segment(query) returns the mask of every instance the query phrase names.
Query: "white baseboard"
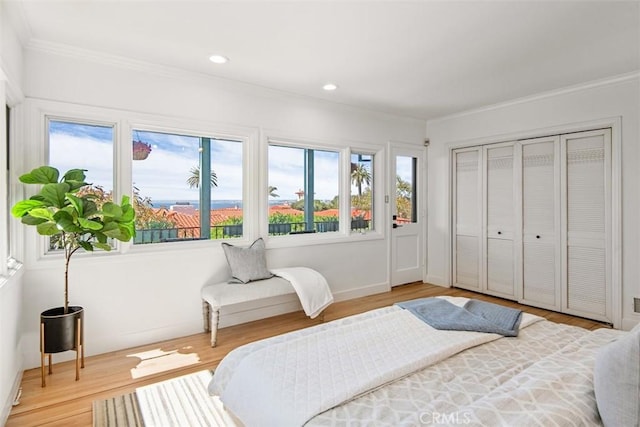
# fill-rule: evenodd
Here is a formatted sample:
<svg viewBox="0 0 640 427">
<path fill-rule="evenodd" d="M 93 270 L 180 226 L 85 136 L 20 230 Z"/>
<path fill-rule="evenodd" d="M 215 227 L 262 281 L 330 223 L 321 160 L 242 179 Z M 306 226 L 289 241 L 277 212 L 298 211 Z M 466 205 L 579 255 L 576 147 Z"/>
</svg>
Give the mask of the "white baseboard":
<svg viewBox="0 0 640 427">
<path fill-rule="evenodd" d="M 15 378 L 9 394 L 7 397 L 6 402 L 4 402 L 0 416 L 0 426 L 4 426 L 7 421 L 14 403 L 15 398 L 18 394 L 21 384 L 23 373 L 21 369 L 17 374 Z"/>
<path fill-rule="evenodd" d="M 334 293 L 334 301 L 336 302 L 348 300 L 367 296 L 386 292 L 390 292 L 391 288 L 388 282 L 384 283 L 369 285 L 353 289 L 338 292 Z"/>
<path fill-rule="evenodd" d="M 632 329 L 639 323 L 640 323 L 640 319 L 636 318 L 623 318 L 622 321 L 622 325 L 621 329 L 624 330 L 628 331 Z"/>
<path fill-rule="evenodd" d="M 425 279 L 425 282 L 431 284 L 443 287 L 447 287 L 448 288 L 450 287 L 445 278 L 438 276 L 431 275 L 427 275 Z"/>
</svg>

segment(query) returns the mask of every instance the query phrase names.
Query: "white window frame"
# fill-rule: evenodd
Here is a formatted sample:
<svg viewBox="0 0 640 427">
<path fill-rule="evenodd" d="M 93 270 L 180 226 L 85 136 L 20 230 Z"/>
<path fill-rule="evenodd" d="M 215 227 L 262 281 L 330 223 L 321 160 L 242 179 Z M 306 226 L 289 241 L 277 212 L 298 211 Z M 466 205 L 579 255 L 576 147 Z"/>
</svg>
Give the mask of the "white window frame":
<svg viewBox="0 0 640 427">
<path fill-rule="evenodd" d="M 268 246 L 273 248 L 307 246 L 312 245 L 367 240 L 384 239 L 385 235 L 383 226 L 384 206 L 384 157 L 385 151 L 384 147 L 370 146 L 366 148 L 359 146 L 339 145 L 325 141 L 283 136 L 275 134 L 264 134 L 261 149 L 261 188 L 265 189 L 260 198 L 260 231 Z M 339 232 L 333 232 L 272 236 L 268 235 L 268 223 L 269 211 L 267 189 L 269 184 L 268 151 L 270 145 L 275 145 L 287 147 L 337 152 L 339 156 Z M 373 166 L 374 181 L 373 183 L 374 199 L 373 211 L 374 229 L 366 232 L 351 232 L 351 178 L 350 169 L 352 153 L 373 155 L 374 159 Z"/>
<path fill-rule="evenodd" d="M 0 79 L 0 102 L 2 105 L 2 119 L 0 122 L 0 199 L 3 203 L 7 201 L 9 196 L 8 194 L 9 178 L 7 171 L 8 164 L 7 151 L 9 144 L 7 139 L 6 108 L 7 103 L 6 90 L 6 84 L 4 79 Z M 9 272 L 9 260 L 11 240 L 10 235 L 6 235 L 9 231 L 10 222 L 9 224 L 10 206 L 7 206 L 0 209 L 0 277 L 7 277 Z"/>
<path fill-rule="evenodd" d="M 50 152 L 50 137 L 49 130 L 51 121 L 91 126 L 92 125 L 112 128 L 113 159 L 112 166 L 112 186 L 113 200 L 116 201 L 120 199 L 121 195 L 117 190 L 117 178 L 118 172 L 117 168 L 118 136 L 118 131 L 119 125 L 117 121 L 109 120 L 102 120 L 94 117 L 90 118 L 52 114 L 46 114 L 44 117 L 44 123 L 43 127 L 45 148 L 44 153 L 44 161 L 39 165 L 49 164 Z M 50 250 L 49 238 L 45 236 L 40 236 L 38 252 L 42 258 L 49 258 L 54 257 L 58 258 L 62 256 L 62 250 Z M 109 254 L 113 252 L 119 252 L 120 248 L 120 242 L 114 239 L 112 245 L 112 251 L 108 252 L 98 251 L 91 253 L 80 252 L 75 255 L 83 256 Z M 59 171 L 63 173 L 67 171 Z M 89 175 L 92 172 L 88 171 Z"/>
<path fill-rule="evenodd" d="M 144 252 L 161 247 L 171 250 L 188 246 L 198 246 L 214 244 L 220 245 L 224 240 L 230 240 L 239 245 L 250 243 L 254 239 L 255 229 L 252 225 L 255 221 L 255 210 L 253 192 L 248 183 L 251 178 L 249 162 L 255 156 L 251 155 L 256 137 L 256 131 L 249 128 L 231 128 L 220 126 L 203 127 L 185 123 L 181 127 L 179 121 L 175 121 L 177 126 L 169 126 L 152 121 L 136 121 L 127 123 L 122 138 L 125 146 L 130 147 L 131 136 L 134 131 L 142 131 L 181 135 L 199 138 L 208 138 L 233 141 L 237 141 L 242 144 L 243 182 L 242 196 L 243 214 L 243 234 L 241 238 L 227 239 L 213 239 L 186 241 L 166 242 L 147 244 L 134 244 L 133 241 L 121 243 L 123 247 L 123 251 Z M 129 176 L 122 181 L 130 184 L 122 194 L 132 194 L 133 180 L 132 167 L 123 168 Z M 118 159 L 127 164 L 132 166 L 133 159 L 132 150 L 123 150 L 122 156 Z"/>
<path fill-rule="evenodd" d="M 373 180 L 371 184 L 373 201 L 372 206 L 372 229 L 367 231 L 352 231 L 349 225 L 349 234 L 352 235 L 380 234 L 384 228 L 381 218 L 384 214 L 384 187 L 385 183 L 384 176 L 384 150 L 380 149 L 376 150 L 371 148 L 354 147 L 350 147 L 348 151 L 348 159 L 349 167 L 348 171 L 350 172 L 350 159 L 353 154 L 360 155 L 369 155 L 373 157 L 373 161 L 371 165 L 373 177 Z M 349 172 L 348 177 L 348 196 L 349 207 L 348 211 L 349 221 L 351 220 L 350 214 L 352 209 L 351 202 L 351 175 Z"/>
</svg>

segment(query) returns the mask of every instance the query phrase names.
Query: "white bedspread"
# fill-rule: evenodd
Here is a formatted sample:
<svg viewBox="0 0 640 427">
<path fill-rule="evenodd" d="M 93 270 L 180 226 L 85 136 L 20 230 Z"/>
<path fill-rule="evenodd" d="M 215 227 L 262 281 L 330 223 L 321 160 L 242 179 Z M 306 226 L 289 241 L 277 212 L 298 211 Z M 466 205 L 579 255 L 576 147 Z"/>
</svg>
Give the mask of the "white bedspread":
<svg viewBox="0 0 640 427">
<path fill-rule="evenodd" d="M 318 329 L 317 333 L 302 335 L 292 339 L 258 347 L 234 362 L 236 366 L 225 385 L 212 387 L 220 392 L 224 406 L 248 427 L 261 426 L 300 426 L 316 415 L 366 392 L 438 362 L 465 349 L 498 339 L 499 335 L 473 332 L 439 331 L 427 325 L 405 310 L 397 308 L 372 317 L 362 316 L 334 327 Z"/>
<path fill-rule="evenodd" d="M 333 296 L 326 280 L 320 273 L 310 268 L 302 267 L 290 267 L 292 268 L 271 269 L 271 272 L 277 276 L 281 277 L 290 282 L 295 290 L 306 315 L 312 318 L 316 317 L 329 305 L 333 302 Z"/>
</svg>

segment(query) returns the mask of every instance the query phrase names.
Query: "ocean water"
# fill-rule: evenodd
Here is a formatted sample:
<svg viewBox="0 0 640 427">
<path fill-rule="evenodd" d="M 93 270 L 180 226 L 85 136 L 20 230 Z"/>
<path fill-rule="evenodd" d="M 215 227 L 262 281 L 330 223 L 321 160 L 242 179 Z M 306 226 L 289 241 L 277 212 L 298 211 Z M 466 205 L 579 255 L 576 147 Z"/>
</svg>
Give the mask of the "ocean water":
<svg viewBox="0 0 640 427">
<path fill-rule="evenodd" d="M 199 209 L 199 200 L 154 200 L 152 203 L 154 208 L 168 208 L 173 205 L 184 204 L 189 204 L 193 206 L 197 209 Z M 211 211 L 212 210 L 237 207 L 241 209 L 243 204 L 241 200 L 212 200 L 210 206 Z M 285 203 L 291 203 L 295 200 L 285 200 L 280 199 L 276 200 L 269 200 L 269 205 L 281 205 Z"/>
</svg>

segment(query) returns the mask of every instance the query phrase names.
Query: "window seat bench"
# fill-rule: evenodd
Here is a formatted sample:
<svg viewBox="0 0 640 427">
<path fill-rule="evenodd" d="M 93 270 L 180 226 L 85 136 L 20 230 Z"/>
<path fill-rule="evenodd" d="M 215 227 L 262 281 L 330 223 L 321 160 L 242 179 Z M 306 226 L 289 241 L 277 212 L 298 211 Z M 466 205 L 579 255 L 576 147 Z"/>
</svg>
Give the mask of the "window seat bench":
<svg viewBox="0 0 640 427">
<path fill-rule="evenodd" d="M 279 270 L 280 274 L 295 273 L 291 276 L 287 276 L 291 281 L 279 276 L 274 277 L 245 284 L 241 283 L 229 283 L 225 282 L 206 285 L 201 290 L 204 326 L 205 333 L 211 331 L 211 346 L 215 348 L 217 337 L 217 332 L 220 319 L 220 310 L 225 307 L 274 298 L 291 294 L 298 297 L 306 314 L 313 318 L 319 315 L 324 318 L 323 310 L 334 300 L 324 278 L 317 272 L 311 269 L 300 267 L 295 268 Z M 292 285 L 292 281 L 298 281 L 297 286 Z M 305 282 L 301 289 L 300 281 Z"/>
</svg>

